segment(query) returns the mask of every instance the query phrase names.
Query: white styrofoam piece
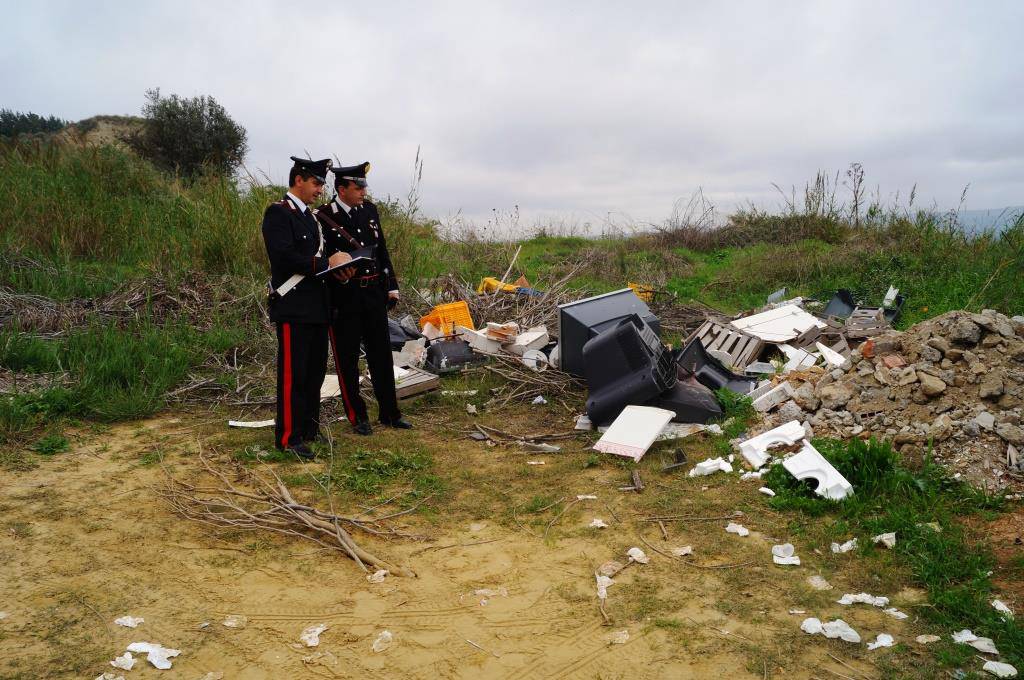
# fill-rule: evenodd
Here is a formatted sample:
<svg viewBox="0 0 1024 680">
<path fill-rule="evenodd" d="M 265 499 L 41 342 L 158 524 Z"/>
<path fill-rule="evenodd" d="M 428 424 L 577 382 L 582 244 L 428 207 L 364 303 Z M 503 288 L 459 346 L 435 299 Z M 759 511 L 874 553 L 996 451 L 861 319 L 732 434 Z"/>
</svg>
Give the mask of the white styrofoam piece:
<svg viewBox="0 0 1024 680">
<path fill-rule="evenodd" d="M 703 424 L 695 423 L 677 423 L 669 422 L 659 435 L 657 439 L 659 441 L 678 439 L 687 437 L 706 430 L 707 426 Z"/>
<path fill-rule="evenodd" d="M 732 357 L 726 352 L 715 349 L 704 349 L 707 353 L 727 367 L 732 367 Z"/>
<path fill-rule="evenodd" d="M 628 405 L 620 414 L 593 448 L 600 451 L 631 458 L 636 461 L 640 460 L 665 427 L 675 415 L 673 411 L 653 407 Z"/>
<path fill-rule="evenodd" d="M 762 380 L 757 384 L 755 388 L 750 391 L 747 396 L 753 401 L 755 401 L 769 392 L 773 389 L 773 386 L 771 380 Z M 776 372 L 775 371 L 773 366 L 772 373 Z"/>
<path fill-rule="evenodd" d="M 787 305 L 732 321 L 731 325 L 767 342 L 776 343 L 783 343 L 794 339 L 799 335 L 814 327 L 825 328 L 826 324 L 796 305 Z"/>
<path fill-rule="evenodd" d="M 698 463 L 690 470 L 689 475 L 691 477 L 704 476 L 712 474 L 716 472 L 732 472 L 733 469 L 731 464 L 721 457 L 706 460 Z"/>
<path fill-rule="evenodd" d="M 745 374 L 750 375 L 775 374 L 775 367 L 771 363 L 759 361 L 748 363 L 744 370 Z"/>
<path fill-rule="evenodd" d="M 518 334 L 513 342 L 503 345 L 504 349 L 514 354 L 521 355 L 528 350 L 539 350 L 548 344 L 549 340 L 548 332 L 544 326 L 538 326 Z"/>
<path fill-rule="evenodd" d="M 839 353 L 833 350 L 820 342 L 816 342 L 816 347 L 821 354 L 823 358 L 828 365 L 840 368 L 845 365 L 847 360 Z"/>
<path fill-rule="evenodd" d="M 853 493 L 853 487 L 810 443 L 805 441 L 803 448 L 800 452 L 783 461 L 783 467 L 799 480 L 814 478 L 818 483 L 815 493 L 831 500 L 840 500 Z"/>
<path fill-rule="evenodd" d="M 488 337 L 485 332 L 466 328 L 462 326 L 456 325 L 455 334 L 462 339 L 469 343 L 471 348 L 476 351 L 485 354 L 499 354 L 501 351 L 501 343 Z"/>
<path fill-rule="evenodd" d="M 778 444 L 791 445 L 805 438 L 805 432 L 799 420 L 794 420 L 756 436 L 739 444 L 740 453 L 755 470 L 763 466 L 771 456 L 767 452 L 768 447 Z"/>
<path fill-rule="evenodd" d="M 762 413 L 767 412 L 780 405 L 792 397 L 795 392 L 788 381 L 780 384 L 761 396 L 753 400 L 752 404 L 754 409 Z"/>
</svg>

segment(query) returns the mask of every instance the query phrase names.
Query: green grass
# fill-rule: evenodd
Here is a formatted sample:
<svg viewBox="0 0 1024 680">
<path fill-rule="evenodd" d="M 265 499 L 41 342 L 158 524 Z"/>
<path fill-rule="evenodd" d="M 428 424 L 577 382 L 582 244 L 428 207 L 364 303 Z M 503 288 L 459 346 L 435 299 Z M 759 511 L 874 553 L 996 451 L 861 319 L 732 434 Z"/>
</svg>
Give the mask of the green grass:
<svg viewBox="0 0 1024 680">
<path fill-rule="evenodd" d="M 769 503 L 776 509 L 798 512 L 815 517 L 829 517 L 828 523 L 816 523 L 826 540 L 842 541 L 857 536 L 861 557 L 889 557 L 871 542 L 871 536 L 894 531 L 898 537 L 891 558 L 909 572 L 914 582 L 928 591 L 930 606 L 919 608 L 919 615 L 943 631 L 970 629 L 994 640 L 1004 659 L 1019 666 L 1024 659 L 1024 628 L 1012 621 L 1004 621 L 990 605 L 993 595 L 990 574 L 995 562 L 985 543 L 972 537 L 957 519 L 974 513 L 992 517 L 1005 503 L 947 475 L 946 471 L 926 458 L 920 469 L 909 469 L 889 444 L 878 442 L 815 440 L 816 448 L 852 483 L 855 494 L 838 503 L 819 498 L 777 464 L 764 476 L 764 483 L 778 494 Z M 961 649 L 944 652 L 952 659 L 959 658 Z M 938 522 L 940 532 L 925 524 Z"/>
<path fill-rule="evenodd" d="M 364 496 L 373 496 L 400 486 L 410 491 L 409 496 L 413 498 L 421 498 L 442 493 L 445 487 L 444 483 L 433 471 L 433 458 L 427 451 L 419 449 L 404 451 L 358 449 L 350 454 L 338 457 L 331 472 L 334 482 L 347 491 Z"/>
<path fill-rule="evenodd" d="M 32 447 L 34 451 L 42 455 L 53 455 L 68 450 L 70 444 L 66 437 L 57 433 L 51 433 L 38 440 Z"/>
</svg>

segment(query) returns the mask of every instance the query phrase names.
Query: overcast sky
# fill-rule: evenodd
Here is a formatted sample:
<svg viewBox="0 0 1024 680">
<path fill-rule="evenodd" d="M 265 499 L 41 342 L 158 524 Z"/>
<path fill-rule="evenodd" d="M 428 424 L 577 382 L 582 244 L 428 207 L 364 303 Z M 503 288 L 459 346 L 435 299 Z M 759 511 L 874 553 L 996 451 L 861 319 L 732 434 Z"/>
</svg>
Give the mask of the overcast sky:
<svg viewBox="0 0 1024 680">
<path fill-rule="evenodd" d="M 6 2 L 0 30 L 0 107 L 77 120 L 97 114 L 139 114 L 147 87 L 185 96 L 212 94 L 249 133 L 248 167 L 283 182 L 291 155 L 339 156 L 345 164 L 371 160 L 371 192 L 404 196 L 409 188 L 417 146 L 425 159 L 421 196 L 425 213 L 445 220 L 460 213 L 482 226 L 496 208 L 504 218 L 518 205 L 524 227 L 548 221 L 600 231 L 602 223 L 662 222 L 677 201 L 699 189 L 724 211 L 748 201 L 771 208 L 780 202 L 772 183 L 801 186 L 820 169 L 835 172 L 857 160 L 885 198 L 918 185 L 918 204 L 956 205 L 966 184 L 968 209 L 1024 204 L 1024 51 L 1019 48 L 1024 2 L 643 2 L 423 2 L 303 3 L 237 2 L 37 2 Z"/>
</svg>

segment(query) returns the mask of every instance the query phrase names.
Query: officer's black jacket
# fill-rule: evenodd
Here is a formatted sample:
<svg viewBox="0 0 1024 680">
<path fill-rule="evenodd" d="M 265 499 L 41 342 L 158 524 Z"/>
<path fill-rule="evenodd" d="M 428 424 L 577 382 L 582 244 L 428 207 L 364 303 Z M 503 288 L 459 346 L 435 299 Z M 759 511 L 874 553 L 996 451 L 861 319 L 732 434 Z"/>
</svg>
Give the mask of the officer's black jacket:
<svg viewBox="0 0 1024 680">
<path fill-rule="evenodd" d="M 262 232 L 271 268 L 271 287 L 276 290 L 294 274 L 301 274 L 306 277 L 282 297 L 272 295 L 268 307 L 270 320 L 276 322 L 328 323 L 326 290 L 322 279 L 314 275 L 328 267 L 329 251 L 325 248 L 320 257 L 315 257 L 321 241 L 316 221 L 309 209 L 302 213 L 286 195 L 283 199 L 268 206 L 263 217 Z"/>
<path fill-rule="evenodd" d="M 316 209 L 317 214 L 328 219 L 321 220 L 326 244 L 325 253 L 330 254 L 337 252 L 350 252 L 358 248 L 331 226 L 331 222 L 337 224 L 359 243 L 359 247 L 376 246 L 376 266 L 359 266 L 356 277 L 381 274 L 379 285 L 387 291 L 398 290 L 399 286 L 387 247 L 376 206 L 369 201 L 364 201 L 360 207 L 347 213 L 339 205 L 337 199 Z M 343 289 L 356 285 L 352 283 L 342 284 L 332 279 L 332 291 L 337 285 Z M 332 299 L 341 299 L 337 294 Z"/>
</svg>

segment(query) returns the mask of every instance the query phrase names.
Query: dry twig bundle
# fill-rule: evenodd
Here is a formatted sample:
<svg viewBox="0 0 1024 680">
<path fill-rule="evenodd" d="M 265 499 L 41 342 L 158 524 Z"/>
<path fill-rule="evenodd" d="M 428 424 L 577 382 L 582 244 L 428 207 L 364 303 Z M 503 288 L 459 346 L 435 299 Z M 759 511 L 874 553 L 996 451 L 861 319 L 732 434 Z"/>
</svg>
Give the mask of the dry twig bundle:
<svg viewBox="0 0 1024 680">
<path fill-rule="evenodd" d="M 198 457 L 204 469 L 218 484 L 211 487 L 199 487 L 167 475 L 165 486 L 157 491 L 176 513 L 187 519 L 223 529 L 268 531 L 312 541 L 324 548 L 339 552 L 349 557 L 365 571 L 370 566 L 388 570 L 392 575 L 415 577 L 413 570 L 388 563 L 357 545 L 344 526 L 352 527 L 374 535 L 396 535 L 394 531 L 381 529 L 381 521 L 409 513 L 412 509 L 377 518 L 348 517 L 322 511 L 296 501 L 289 490 L 275 472 L 268 468 L 273 479 L 269 480 L 241 466 L 235 470 L 235 478 L 244 480 L 246 487 L 237 486 L 225 473 L 213 466 L 201 451 Z"/>
</svg>

